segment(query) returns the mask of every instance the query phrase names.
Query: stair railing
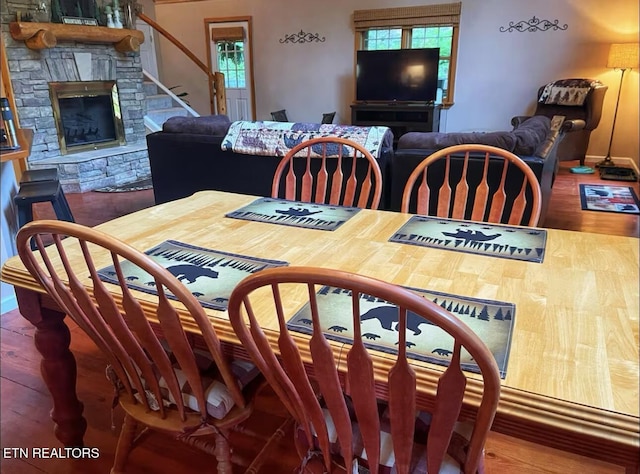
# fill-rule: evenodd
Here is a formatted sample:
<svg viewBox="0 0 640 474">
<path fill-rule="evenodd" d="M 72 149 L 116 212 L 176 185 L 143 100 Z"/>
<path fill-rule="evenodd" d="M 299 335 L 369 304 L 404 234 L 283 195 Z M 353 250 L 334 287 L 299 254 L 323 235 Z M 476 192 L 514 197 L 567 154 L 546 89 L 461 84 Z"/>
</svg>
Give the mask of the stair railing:
<svg viewBox="0 0 640 474">
<path fill-rule="evenodd" d="M 151 81 L 161 90 L 168 95 L 191 115 L 196 117 L 200 115 L 198 112 L 191 108 L 189 104 L 184 101 L 163 84 L 149 72 L 143 69 L 143 75 Z"/>
<path fill-rule="evenodd" d="M 177 47 L 203 71 L 208 76 L 211 113 L 227 114 L 226 97 L 226 92 L 224 78 L 224 74 L 220 72 L 211 72 L 207 66 L 194 55 L 191 51 L 172 35 L 153 20 L 141 12 L 137 12 L 137 17 L 148 24 L 162 35 Z"/>
<path fill-rule="evenodd" d="M 194 117 L 198 117 L 201 115 L 163 84 L 155 77 L 150 73 L 144 69 L 142 71 L 144 76 L 156 85 L 158 89 L 162 91 L 167 95 L 172 98 L 172 100 L 185 110 L 190 115 Z M 148 114 L 144 118 L 145 125 L 148 129 L 153 132 L 161 130 L 162 126 L 154 121 Z"/>
</svg>

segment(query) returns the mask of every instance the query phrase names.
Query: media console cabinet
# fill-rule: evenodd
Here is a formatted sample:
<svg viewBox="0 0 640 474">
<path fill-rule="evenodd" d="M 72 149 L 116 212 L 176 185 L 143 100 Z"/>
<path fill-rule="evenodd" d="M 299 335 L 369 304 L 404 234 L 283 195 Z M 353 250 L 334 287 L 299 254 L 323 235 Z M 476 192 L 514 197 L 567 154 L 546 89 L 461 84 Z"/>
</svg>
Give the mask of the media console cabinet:
<svg viewBox="0 0 640 474">
<path fill-rule="evenodd" d="M 393 131 L 394 137 L 396 143 L 400 136 L 408 132 L 435 132 L 439 131 L 439 125 L 441 106 L 433 104 L 411 104 L 389 103 L 387 104 L 355 103 L 351 105 L 351 121 L 352 125 L 364 126 L 388 126 Z"/>
</svg>

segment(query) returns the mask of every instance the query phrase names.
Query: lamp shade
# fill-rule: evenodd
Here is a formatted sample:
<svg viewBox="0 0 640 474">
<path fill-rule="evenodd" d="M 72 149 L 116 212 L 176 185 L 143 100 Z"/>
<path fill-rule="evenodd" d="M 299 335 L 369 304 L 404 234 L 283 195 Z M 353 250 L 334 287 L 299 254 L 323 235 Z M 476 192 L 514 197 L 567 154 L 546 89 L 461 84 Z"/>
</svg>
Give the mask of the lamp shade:
<svg viewBox="0 0 640 474">
<path fill-rule="evenodd" d="M 607 66 L 608 68 L 627 69 L 637 68 L 639 64 L 639 43 L 623 43 L 621 44 L 611 44 L 609 53 Z"/>
</svg>

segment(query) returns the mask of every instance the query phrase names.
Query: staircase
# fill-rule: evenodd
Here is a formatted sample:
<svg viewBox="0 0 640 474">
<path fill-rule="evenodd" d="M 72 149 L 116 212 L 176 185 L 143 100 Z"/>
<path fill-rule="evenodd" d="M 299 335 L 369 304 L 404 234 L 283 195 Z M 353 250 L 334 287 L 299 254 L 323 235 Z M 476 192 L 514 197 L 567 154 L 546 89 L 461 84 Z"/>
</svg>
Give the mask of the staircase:
<svg viewBox="0 0 640 474">
<path fill-rule="evenodd" d="M 145 95 L 146 109 L 146 114 L 144 118 L 145 125 L 148 133 L 162 130 L 162 124 L 169 118 L 175 116 L 198 116 L 200 115 L 169 90 L 151 77 L 145 74 L 146 79 L 143 84 L 143 90 Z"/>
</svg>

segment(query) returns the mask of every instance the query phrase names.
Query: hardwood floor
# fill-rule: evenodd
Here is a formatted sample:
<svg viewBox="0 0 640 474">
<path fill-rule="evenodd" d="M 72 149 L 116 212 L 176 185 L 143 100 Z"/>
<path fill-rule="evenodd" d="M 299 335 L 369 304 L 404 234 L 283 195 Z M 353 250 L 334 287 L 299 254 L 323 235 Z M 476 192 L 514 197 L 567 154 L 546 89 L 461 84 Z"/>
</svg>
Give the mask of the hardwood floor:
<svg viewBox="0 0 640 474">
<path fill-rule="evenodd" d="M 111 430 L 111 387 L 104 374 L 105 361 L 93 343 L 71 321 L 71 347 L 78 364 L 77 393 L 85 405 L 84 414 L 88 422 L 85 445 L 99 449 L 99 456 L 95 459 L 85 459 L 37 458 L 31 455 L 31 448 L 51 448 L 60 446 L 54 436 L 49 413 L 51 406 L 50 398 L 39 372 L 40 357 L 33 344 L 33 327 L 15 310 L 2 314 L 0 321 L 1 454 L 0 471 L 19 474 L 52 473 L 107 473 L 111 467 L 122 417 L 120 410 L 115 410 L 115 431 Z M 618 473 L 625 472 L 621 467 L 537 445 L 492 432 L 486 443 L 486 467 L 487 473 Z M 592 182 L 627 185 L 623 182 L 602 181 L 595 175 L 572 175 L 568 169 L 578 163 L 564 162 L 561 166 L 553 191 L 546 227 L 639 237 L 639 216 L 580 210 L 578 183 Z M 201 452 L 157 434 L 153 434 L 131 454 L 129 469 L 132 473 L 166 473 L 215 470 L 215 460 Z M 153 205 L 153 191 L 122 193 L 87 193 L 66 195 L 77 222 L 91 226 Z M 255 412 L 247 424 L 248 428 L 264 435 L 278 425 L 284 415 L 284 409 L 274 395 L 266 392 L 258 401 Z M 260 473 L 291 473 L 298 459 L 286 435 Z M 260 449 L 261 443 L 253 437 L 236 433 L 231 441 L 237 455 L 250 460 Z M 36 205 L 36 218 L 53 218 L 53 213 L 47 205 Z M 11 448 L 29 448 L 29 456 L 20 458 Z M 638 183 L 631 183 L 638 194 Z"/>
<path fill-rule="evenodd" d="M 637 196 L 640 196 L 639 182 L 608 181 L 600 179 L 598 173 L 588 175 L 574 174 L 569 171 L 571 167 L 579 165 L 578 161 L 560 162 L 560 168 L 553 187 L 547 217 L 544 223 L 544 227 L 550 228 L 615 235 L 640 237 L 640 215 L 634 215 L 609 212 L 585 211 L 581 209 L 580 201 L 579 184 L 596 184 L 622 186 L 631 186 L 635 191 Z"/>
</svg>

